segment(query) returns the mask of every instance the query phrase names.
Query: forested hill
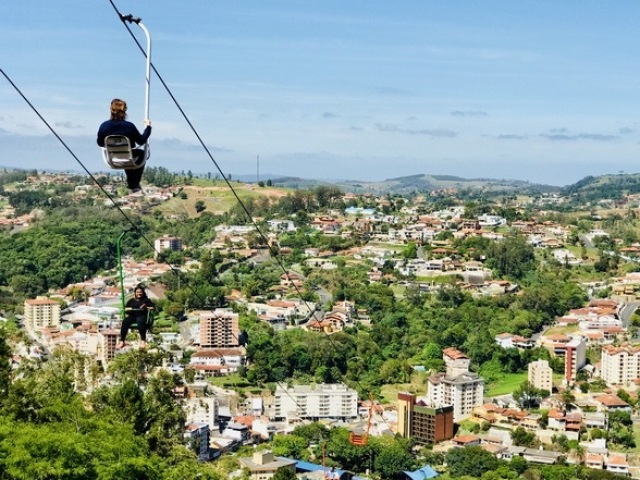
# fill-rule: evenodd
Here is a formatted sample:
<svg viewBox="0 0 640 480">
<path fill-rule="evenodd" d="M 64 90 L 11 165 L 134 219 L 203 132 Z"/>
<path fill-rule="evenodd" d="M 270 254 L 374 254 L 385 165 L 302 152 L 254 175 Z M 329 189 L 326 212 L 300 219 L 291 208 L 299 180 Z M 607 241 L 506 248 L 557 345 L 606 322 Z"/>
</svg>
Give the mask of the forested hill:
<svg viewBox="0 0 640 480">
<path fill-rule="evenodd" d="M 595 177 L 593 176 L 588 176 L 577 182 L 562 189 L 562 195 L 574 196 L 583 201 L 595 201 L 603 199 L 617 199 L 627 195 L 640 193 L 640 174 L 614 174 Z"/>
</svg>

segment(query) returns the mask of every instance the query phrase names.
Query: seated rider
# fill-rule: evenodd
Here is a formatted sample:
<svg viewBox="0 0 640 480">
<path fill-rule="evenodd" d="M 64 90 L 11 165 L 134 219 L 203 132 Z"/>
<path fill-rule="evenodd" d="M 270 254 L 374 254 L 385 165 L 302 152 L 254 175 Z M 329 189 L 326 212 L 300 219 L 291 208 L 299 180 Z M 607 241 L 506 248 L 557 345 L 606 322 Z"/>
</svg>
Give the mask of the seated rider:
<svg viewBox="0 0 640 480">
<path fill-rule="evenodd" d="M 140 336 L 140 348 L 146 347 L 147 320 L 150 310 L 154 310 L 155 306 L 151 300 L 147 296 L 144 287 L 139 283 L 134 290 L 134 298 L 132 298 L 125 304 L 125 317 L 122 323 L 120 334 L 120 341 L 117 347 L 119 349 L 124 347 L 128 332 L 132 324 L 137 324 L 138 329 Z"/>
<path fill-rule="evenodd" d="M 151 133 L 151 123 L 149 119 L 145 120 L 146 127 L 142 135 L 138 130 L 134 124 L 126 120 L 126 115 L 127 105 L 125 101 L 117 98 L 111 101 L 110 108 L 110 119 L 102 123 L 99 128 L 97 135 L 97 144 L 103 148 L 105 145 L 105 138 L 110 135 L 122 135 L 127 137 L 130 142 L 135 163 L 139 164 L 144 162 L 144 150 L 133 148 L 137 145 L 143 146 L 146 143 Z M 144 168 L 144 164 L 140 168 L 134 169 L 125 169 L 128 188 L 134 193 L 141 191 L 140 183 Z"/>
</svg>

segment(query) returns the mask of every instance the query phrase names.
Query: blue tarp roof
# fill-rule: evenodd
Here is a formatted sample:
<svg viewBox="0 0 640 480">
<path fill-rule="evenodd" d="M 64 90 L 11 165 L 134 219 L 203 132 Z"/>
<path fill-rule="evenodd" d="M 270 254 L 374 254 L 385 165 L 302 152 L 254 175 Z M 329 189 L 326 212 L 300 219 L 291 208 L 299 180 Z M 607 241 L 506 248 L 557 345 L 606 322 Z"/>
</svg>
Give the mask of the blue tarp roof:
<svg viewBox="0 0 640 480">
<path fill-rule="evenodd" d="M 427 465 L 413 472 L 405 471 L 403 472 L 412 480 L 422 480 L 434 478 L 439 475 L 431 466 Z"/>
<path fill-rule="evenodd" d="M 287 458 L 283 457 L 277 457 L 280 459 L 293 461 L 297 461 L 295 466 L 296 470 L 305 471 L 305 472 L 322 471 L 324 468 L 326 472 L 331 472 L 331 467 L 324 467 L 321 465 L 316 464 L 300 460 Z M 336 468 L 332 471 L 338 474 L 340 478 L 347 472 L 340 469 Z"/>
</svg>

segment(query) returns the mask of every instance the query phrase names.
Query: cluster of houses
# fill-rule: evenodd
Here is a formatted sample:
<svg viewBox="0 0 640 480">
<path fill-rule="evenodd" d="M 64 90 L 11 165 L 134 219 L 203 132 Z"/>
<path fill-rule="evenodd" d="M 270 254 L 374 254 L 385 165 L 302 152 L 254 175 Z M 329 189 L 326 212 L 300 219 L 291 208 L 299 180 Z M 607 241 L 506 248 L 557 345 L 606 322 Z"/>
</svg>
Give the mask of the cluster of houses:
<svg viewBox="0 0 640 480">
<path fill-rule="evenodd" d="M 343 384 L 278 386 L 274 394 L 265 393 L 240 400 L 234 392 L 212 387 L 206 378 L 231 374 L 246 365 L 245 334 L 239 328 L 238 315 L 229 309 L 190 311 L 179 332 L 159 333 L 161 348 L 178 352 L 182 347 L 194 350 L 186 369 L 194 373 L 194 379 L 174 391 L 183 404 L 188 420 L 184 434 L 186 442 L 197 447 L 200 459 L 208 459 L 242 445 L 271 439 L 277 433 L 288 433 L 301 423 L 318 420 L 356 430 L 374 406 L 358 400 L 357 393 Z M 455 347 L 443 350 L 445 370 L 428 376 L 425 397 L 400 392 L 396 406 L 378 411 L 382 421 L 373 421 L 371 434 L 399 434 L 425 444 L 436 444 L 443 449 L 479 445 L 503 460 L 519 456 L 536 463 L 556 464 L 565 453 L 515 446 L 509 433 L 519 427 L 535 433 L 541 444 L 552 444 L 559 434 L 576 441 L 583 429 L 608 429 L 608 415 L 613 411 L 632 411 L 629 404 L 610 392 L 577 395 L 570 411 L 554 394 L 553 371 L 543 359 L 529 364 L 528 379 L 536 388 L 550 392 L 540 406 L 548 412 L 542 429 L 542 415 L 517 408 L 512 401 L 488 402 L 484 395 L 484 380 L 470 368 L 470 359 Z M 380 215 L 373 209 L 354 208 L 337 215 L 318 216 L 310 226 L 328 235 L 367 235 L 381 244 L 431 244 L 430 258 L 398 259 L 395 249 L 373 243 L 344 253 L 355 260 L 370 260 L 373 264 L 368 281 L 396 281 L 381 271 L 389 260 L 397 272 L 409 278 L 449 274 L 463 278 L 463 287 L 477 295 L 500 295 L 518 290 L 518 284 L 494 279 L 480 261 L 466 260 L 445 242 L 435 240 L 443 231 L 451 231 L 455 239 L 475 235 L 499 240 L 504 234 L 496 229 L 507 224 L 506 219 L 489 214 L 466 220 L 462 206 L 422 215 L 417 214 L 407 207 L 402 223 L 396 215 Z M 586 307 L 572 310 L 556 320 L 554 327 L 534 340 L 507 331 L 494 337 L 499 348 L 529 349 L 539 345 L 564 360 L 563 387 L 572 388 L 580 371 L 601 379 L 612 389 L 637 390 L 640 380 L 640 346 L 625 342 L 629 331 L 622 314 L 626 300 L 634 299 L 639 278 L 630 273 L 613 288 L 620 299 L 592 300 Z M 71 286 L 53 295 L 24 301 L 24 328 L 46 351 L 60 346 L 93 357 L 106 365 L 115 358 L 122 296 L 113 279 L 99 278 Z M 330 312 L 319 312 L 316 304 L 285 296 L 304 287 L 304 276 L 288 271 L 272 289 L 277 298 L 269 300 L 246 299 L 236 291 L 230 300 L 241 302 L 274 329 L 301 328 L 330 335 L 358 322 L 367 324 L 367 312 L 348 300 L 334 303 Z M 511 222 L 510 227 L 523 233 L 535 247 L 552 249 L 556 260 L 574 266 L 582 261 L 562 248 L 570 230 L 553 222 Z M 609 451 L 605 441 L 581 442 L 585 455 L 567 460 L 625 475 L 631 471 L 625 455 Z M 282 467 L 313 477 L 315 469 L 294 459 L 284 459 L 267 452 L 259 452 L 240 461 L 255 478 L 269 479 Z M 138 262 L 126 257 L 122 263 L 126 290 L 169 271 L 171 267 L 154 259 Z M 218 226 L 210 247 L 244 249 L 248 258 L 256 253 L 246 242 L 254 226 Z M 312 268 L 336 268 L 332 253 L 308 248 L 306 265 Z M 155 240 L 155 252 L 181 251 L 185 246 L 181 238 L 165 235 Z M 276 234 L 297 230 L 292 220 L 269 220 L 270 242 L 277 242 Z M 468 420 L 489 427 L 484 434 L 455 435 L 455 425 Z M 88 368 L 78 374 L 88 390 L 102 380 Z M 592 344 L 602 347 L 600 363 L 588 366 L 586 351 Z M 148 293 L 152 299 L 163 298 L 162 287 L 150 283 Z M 163 202 L 176 192 L 160 190 L 148 192 Z M 168 360 L 162 367 L 180 374 L 186 367 Z M 590 240 L 606 233 L 592 230 Z M 337 470 L 334 478 L 345 478 L 346 472 Z M 629 255 L 640 253 L 640 247 L 625 251 Z M 83 195 L 89 189 L 78 187 L 76 194 Z M 325 479 L 329 473 L 323 468 L 319 474 Z M 41 355 L 32 349 L 23 355 Z M 63 312 L 60 300 L 70 306 Z"/>
</svg>

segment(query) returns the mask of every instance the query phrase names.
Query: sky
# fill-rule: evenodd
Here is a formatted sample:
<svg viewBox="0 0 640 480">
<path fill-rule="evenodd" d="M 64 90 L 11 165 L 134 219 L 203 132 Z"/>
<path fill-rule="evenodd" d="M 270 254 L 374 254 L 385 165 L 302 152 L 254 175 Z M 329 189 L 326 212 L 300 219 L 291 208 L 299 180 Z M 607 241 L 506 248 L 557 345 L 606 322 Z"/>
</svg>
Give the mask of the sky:
<svg viewBox="0 0 640 480">
<path fill-rule="evenodd" d="M 466 178 L 514 179 L 563 186 L 591 175 L 640 172 L 640 37 L 639 33 L 640 2 L 628 0 L 612 2 L 589 0 L 484 0 L 325 1 L 263 0 L 113 0 L 119 11 L 140 17 L 152 36 L 152 62 L 169 89 L 169 93 L 154 74 L 151 79 L 151 164 L 177 172 L 247 175 L 262 179 L 283 175 L 306 178 L 375 181 L 416 174 L 455 175 Z M 95 141 L 98 125 L 109 117 L 109 101 L 115 97 L 127 100 L 129 119 L 143 128 L 146 61 L 108 0 L 23 0 L 0 2 L 0 66 L 90 172 L 107 170 Z M 0 166 L 81 171 L 81 167 L 4 77 L 0 75 Z M 132 31 L 142 43 L 145 35 L 134 24 Z M 216 163 L 210 159 L 197 137 L 207 146 Z"/>
</svg>

